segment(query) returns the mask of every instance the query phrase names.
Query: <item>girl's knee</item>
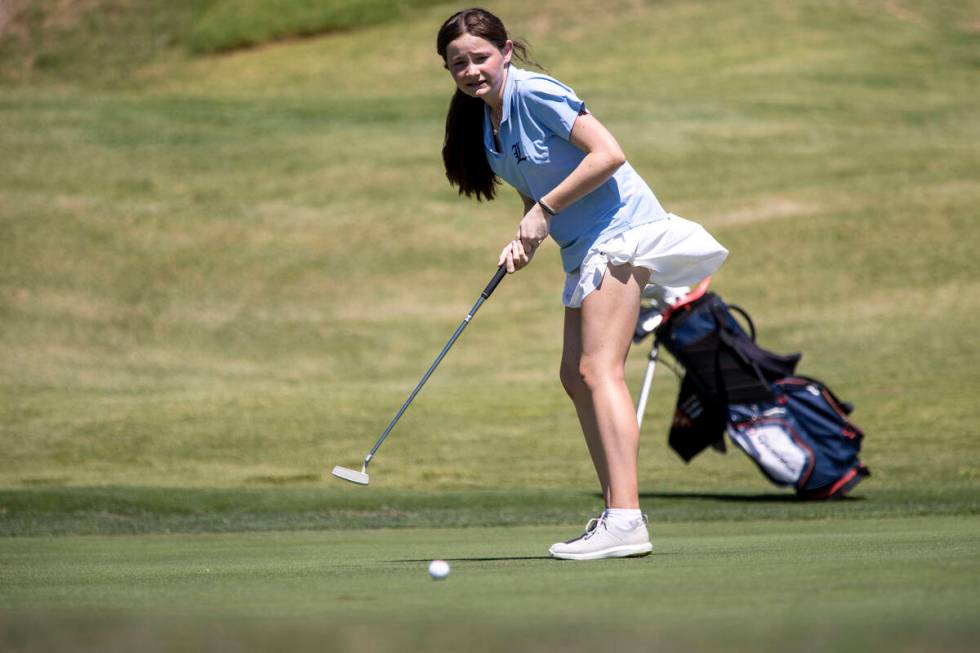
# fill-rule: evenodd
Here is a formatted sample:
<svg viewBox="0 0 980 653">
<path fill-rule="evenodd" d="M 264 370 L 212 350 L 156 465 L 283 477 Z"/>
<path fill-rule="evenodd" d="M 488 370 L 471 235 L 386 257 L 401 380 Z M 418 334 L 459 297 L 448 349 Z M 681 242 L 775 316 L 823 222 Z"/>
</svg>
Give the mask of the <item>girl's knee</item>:
<svg viewBox="0 0 980 653">
<path fill-rule="evenodd" d="M 610 361 L 599 357 L 583 356 L 578 367 L 578 375 L 582 382 L 591 392 L 601 387 L 607 387 L 612 384 L 625 384 L 624 362 Z"/>
<path fill-rule="evenodd" d="M 568 395 L 573 398 L 588 390 L 580 371 L 580 366 L 577 361 L 571 362 L 563 360 L 559 372 L 559 376 L 563 387 Z"/>
</svg>

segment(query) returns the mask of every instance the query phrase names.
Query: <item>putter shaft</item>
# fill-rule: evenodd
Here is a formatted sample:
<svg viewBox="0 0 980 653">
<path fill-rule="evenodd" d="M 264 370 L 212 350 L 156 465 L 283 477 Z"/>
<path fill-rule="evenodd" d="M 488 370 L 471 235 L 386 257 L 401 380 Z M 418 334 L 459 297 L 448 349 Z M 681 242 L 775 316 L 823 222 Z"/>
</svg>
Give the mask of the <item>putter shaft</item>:
<svg viewBox="0 0 980 653">
<path fill-rule="evenodd" d="M 366 473 L 367 467 L 377 451 L 388 436 L 396 424 L 458 338 L 482 305 L 489 297 L 506 274 L 506 267 L 502 264 L 466 316 L 457 328 L 450 339 L 401 407 L 365 458 L 362 467 L 362 473 Z"/>
</svg>

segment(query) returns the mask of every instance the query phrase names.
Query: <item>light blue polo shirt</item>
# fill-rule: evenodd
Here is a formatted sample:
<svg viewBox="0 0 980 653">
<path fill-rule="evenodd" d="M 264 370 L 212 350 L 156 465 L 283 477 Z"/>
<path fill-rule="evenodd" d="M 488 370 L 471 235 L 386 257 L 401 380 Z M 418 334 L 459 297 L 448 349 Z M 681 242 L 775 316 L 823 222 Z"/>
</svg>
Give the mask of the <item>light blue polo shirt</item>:
<svg viewBox="0 0 980 653">
<path fill-rule="evenodd" d="M 580 112 L 585 112 L 585 105 L 570 88 L 546 75 L 509 66 L 505 84 L 499 138 L 502 151 L 497 151 L 493 136 L 489 105 L 485 108 L 484 139 L 486 155 L 492 170 L 526 197 L 538 200 L 552 190 L 578 166 L 586 154 L 569 142 L 571 129 Z M 565 272 L 576 272 L 590 248 L 636 226 L 666 218 L 667 214 L 649 187 L 629 164 L 625 163 L 600 187 L 564 209 L 551 220 L 551 236 L 559 244 Z"/>
</svg>

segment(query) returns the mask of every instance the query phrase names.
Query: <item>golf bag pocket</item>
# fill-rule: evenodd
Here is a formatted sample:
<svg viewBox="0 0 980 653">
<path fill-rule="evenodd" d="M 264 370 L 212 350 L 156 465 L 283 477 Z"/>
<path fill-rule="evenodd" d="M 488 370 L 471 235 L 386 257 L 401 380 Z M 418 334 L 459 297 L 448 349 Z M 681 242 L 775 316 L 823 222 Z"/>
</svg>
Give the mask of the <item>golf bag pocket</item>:
<svg viewBox="0 0 980 653">
<path fill-rule="evenodd" d="M 785 410 L 777 405 L 770 405 L 767 410 L 761 411 L 758 404 L 730 406 L 730 421 L 728 425 L 728 433 L 733 443 L 752 459 L 767 478 L 776 485 L 798 487 L 805 484 L 812 472 L 814 464 L 813 452 L 800 437 Z"/>
<path fill-rule="evenodd" d="M 709 445 L 715 447 L 718 451 L 725 452 L 725 442 L 724 437 L 726 429 L 727 411 L 725 406 L 717 402 L 703 400 L 695 383 L 689 375 L 685 375 L 682 381 L 668 438 L 669 445 L 685 462 L 689 462 Z"/>
<path fill-rule="evenodd" d="M 798 498 L 809 499 L 837 498 L 845 494 L 870 473 L 858 457 L 864 433 L 849 420 L 850 406 L 840 400 L 824 385 L 815 379 L 796 376 L 776 381 L 773 385 L 776 400 L 759 404 L 729 404 L 728 433 L 733 442 L 749 456 L 775 485 L 795 487 Z"/>
</svg>

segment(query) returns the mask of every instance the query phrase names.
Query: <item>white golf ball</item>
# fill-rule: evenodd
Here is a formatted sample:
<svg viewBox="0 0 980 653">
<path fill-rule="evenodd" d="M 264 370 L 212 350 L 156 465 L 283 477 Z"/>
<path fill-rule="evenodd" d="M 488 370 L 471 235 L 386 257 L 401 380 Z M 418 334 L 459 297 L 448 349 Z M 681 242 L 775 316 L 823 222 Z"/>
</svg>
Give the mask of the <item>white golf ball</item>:
<svg viewBox="0 0 980 653">
<path fill-rule="evenodd" d="M 450 574 L 450 566 L 445 560 L 433 560 L 430 564 L 428 570 L 429 575 L 435 580 L 443 580 Z"/>
</svg>

